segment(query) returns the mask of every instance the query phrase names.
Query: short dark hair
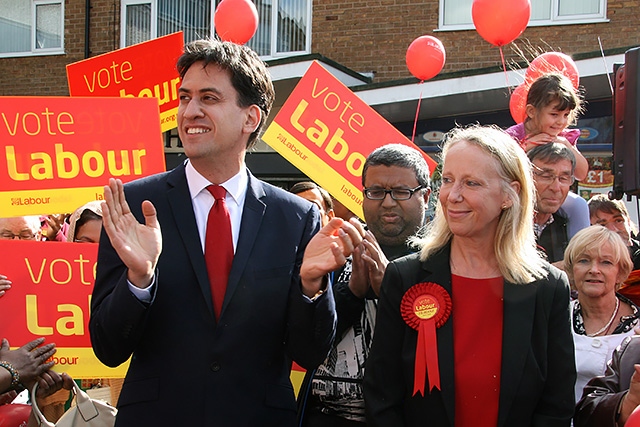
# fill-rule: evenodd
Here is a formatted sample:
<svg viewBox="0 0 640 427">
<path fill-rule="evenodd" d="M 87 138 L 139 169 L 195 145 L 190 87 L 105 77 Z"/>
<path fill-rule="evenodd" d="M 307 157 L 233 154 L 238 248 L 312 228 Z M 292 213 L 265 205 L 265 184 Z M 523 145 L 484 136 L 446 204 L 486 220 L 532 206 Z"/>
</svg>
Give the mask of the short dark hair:
<svg viewBox="0 0 640 427">
<path fill-rule="evenodd" d="M 85 209 L 81 214 L 77 221 L 76 222 L 76 230 L 78 229 L 85 224 L 90 221 L 96 220 L 97 221 L 102 221 L 102 216 L 98 214 L 90 209 Z"/>
<path fill-rule="evenodd" d="M 232 85 L 238 93 L 238 104 L 242 107 L 256 105 L 263 111 L 260 123 L 256 130 L 251 134 L 247 143 L 247 148 L 251 148 L 254 144 L 262 131 L 268 117 L 275 98 L 275 93 L 270 75 L 265 64 L 253 50 L 243 45 L 211 39 L 205 39 L 191 42 L 185 45 L 184 52 L 177 61 L 177 69 L 182 80 L 189 68 L 197 62 L 202 62 L 203 69 L 209 65 L 214 64 L 230 72 Z"/>
<path fill-rule="evenodd" d="M 430 173 L 428 165 L 422 154 L 418 151 L 406 145 L 397 143 L 383 145 L 370 153 L 365 162 L 362 173 L 362 185 L 365 186 L 365 181 L 368 168 L 372 166 L 395 166 L 413 170 L 419 184 L 425 188 L 430 187 Z"/>
<path fill-rule="evenodd" d="M 571 163 L 571 172 L 574 173 L 576 164 L 576 158 L 569 148 L 562 144 L 554 142 L 536 146 L 536 147 L 527 152 L 528 159 L 532 162 L 536 159 L 546 162 L 554 164 L 562 160 L 569 160 Z"/>
<path fill-rule="evenodd" d="M 333 201 L 331 196 L 328 191 L 311 181 L 303 181 L 295 184 L 291 187 L 289 191 L 294 194 L 298 194 L 306 191 L 316 189 L 320 192 L 323 202 L 325 211 L 327 212 L 333 209 Z"/>
<path fill-rule="evenodd" d="M 579 93 L 575 90 L 571 81 L 564 75 L 557 73 L 549 73 L 539 77 L 532 83 L 527 95 L 527 99 L 526 103 L 531 105 L 538 110 L 548 106 L 555 102 L 559 103 L 557 107 L 559 111 L 570 109 L 569 124 L 575 124 L 578 115 L 582 113 L 583 109 L 583 104 Z"/>
<path fill-rule="evenodd" d="M 613 200 L 609 199 L 608 195 L 604 194 L 596 194 L 589 199 L 587 203 L 590 211 L 590 216 L 596 215 L 594 214 L 599 211 L 607 213 L 613 215 L 620 214 L 626 218 L 629 218 L 629 214 L 624 203 L 620 200 Z"/>
</svg>

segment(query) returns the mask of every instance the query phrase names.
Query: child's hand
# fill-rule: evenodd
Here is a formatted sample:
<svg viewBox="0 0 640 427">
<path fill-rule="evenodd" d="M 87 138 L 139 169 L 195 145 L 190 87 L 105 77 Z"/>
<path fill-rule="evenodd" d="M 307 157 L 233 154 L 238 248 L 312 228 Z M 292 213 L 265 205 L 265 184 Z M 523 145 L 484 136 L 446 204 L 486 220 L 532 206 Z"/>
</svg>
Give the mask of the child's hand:
<svg viewBox="0 0 640 427">
<path fill-rule="evenodd" d="M 537 146 L 542 145 L 556 141 L 557 137 L 550 135 L 546 133 L 540 133 L 536 134 L 527 136 L 523 142 L 525 153 Z"/>
<path fill-rule="evenodd" d="M 561 136 L 553 136 L 546 133 L 541 133 L 529 136 L 523 141 L 525 144 L 525 151 L 528 151 L 533 148 L 537 146 L 555 142 L 562 144 L 568 147 L 568 148 L 572 148 L 572 144 L 565 137 Z"/>
<path fill-rule="evenodd" d="M 562 144 L 571 149 L 573 146 L 568 140 L 568 139 L 562 136 L 557 136 L 553 142 L 556 142 Z"/>
</svg>

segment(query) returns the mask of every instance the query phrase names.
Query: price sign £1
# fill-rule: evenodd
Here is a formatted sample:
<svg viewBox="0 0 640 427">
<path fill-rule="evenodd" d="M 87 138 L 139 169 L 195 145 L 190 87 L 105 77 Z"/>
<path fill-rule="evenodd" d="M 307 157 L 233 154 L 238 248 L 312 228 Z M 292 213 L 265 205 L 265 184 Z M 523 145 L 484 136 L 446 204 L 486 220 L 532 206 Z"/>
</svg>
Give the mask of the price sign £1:
<svg viewBox="0 0 640 427">
<path fill-rule="evenodd" d="M 613 173 L 609 170 L 590 170 L 587 175 L 584 181 L 579 184 L 584 187 L 595 188 L 611 187 L 613 184 Z"/>
</svg>

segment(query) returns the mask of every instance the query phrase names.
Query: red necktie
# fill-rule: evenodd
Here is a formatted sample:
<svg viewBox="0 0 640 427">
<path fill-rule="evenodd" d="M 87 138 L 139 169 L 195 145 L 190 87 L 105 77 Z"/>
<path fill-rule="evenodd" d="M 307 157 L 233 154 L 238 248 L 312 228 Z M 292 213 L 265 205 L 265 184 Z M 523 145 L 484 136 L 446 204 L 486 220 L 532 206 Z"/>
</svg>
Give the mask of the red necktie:
<svg viewBox="0 0 640 427">
<path fill-rule="evenodd" d="M 233 249 L 230 215 L 226 205 L 225 199 L 226 191 L 223 187 L 216 185 L 210 185 L 206 188 L 213 196 L 215 201 L 209 213 L 207 223 L 205 242 L 205 249 L 204 253 L 210 282 L 216 320 L 219 318 L 223 303 L 234 254 Z"/>
</svg>

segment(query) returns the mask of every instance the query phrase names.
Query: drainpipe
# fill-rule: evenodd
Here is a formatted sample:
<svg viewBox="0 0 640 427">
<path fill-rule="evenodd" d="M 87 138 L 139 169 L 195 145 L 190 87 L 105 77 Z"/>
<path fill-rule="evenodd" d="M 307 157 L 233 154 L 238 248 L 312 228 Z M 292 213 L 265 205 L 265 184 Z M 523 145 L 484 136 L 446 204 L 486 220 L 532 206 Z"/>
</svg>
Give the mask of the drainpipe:
<svg viewBox="0 0 640 427">
<path fill-rule="evenodd" d="M 85 50 L 84 55 L 85 59 L 90 57 L 90 18 L 91 0 L 85 0 Z"/>
</svg>

